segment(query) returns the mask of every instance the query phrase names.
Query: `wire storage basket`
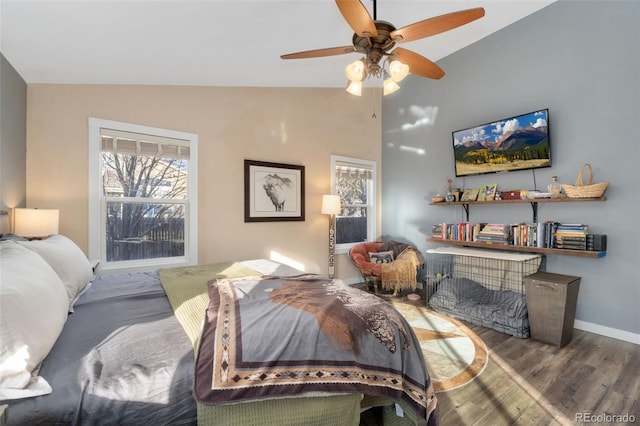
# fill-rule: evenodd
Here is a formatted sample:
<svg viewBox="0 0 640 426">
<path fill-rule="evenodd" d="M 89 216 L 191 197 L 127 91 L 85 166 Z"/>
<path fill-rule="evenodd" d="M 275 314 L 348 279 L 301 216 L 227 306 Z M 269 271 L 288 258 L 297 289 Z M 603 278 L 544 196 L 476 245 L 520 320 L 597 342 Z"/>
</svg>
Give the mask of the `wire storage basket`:
<svg viewBox="0 0 640 426">
<path fill-rule="evenodd" d="M 608 182 L 597 183 L 593 184 L 593 178 L 591 165 L 589 163 L 585 163 L 580 168 L 575 185 L 561 184 L 568 198 L 598 198 L 602 197 L 608 186 Z M 583 180 L 583 173 L 586 167 L 588 170 L 588 180 L 586 185 Z"/>
</svg>

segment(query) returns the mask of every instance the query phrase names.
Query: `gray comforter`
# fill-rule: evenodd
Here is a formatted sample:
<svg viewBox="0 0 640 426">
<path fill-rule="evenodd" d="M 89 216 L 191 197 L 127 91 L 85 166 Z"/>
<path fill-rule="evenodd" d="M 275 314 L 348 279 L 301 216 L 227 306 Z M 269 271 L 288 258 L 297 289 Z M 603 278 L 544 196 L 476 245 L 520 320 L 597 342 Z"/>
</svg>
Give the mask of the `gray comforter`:
<svg viewBox="0 0 640 426">
<path fill-rule="evenodd" d="M 53 392 L 48 395 L 9 402 L 8 425 L 64 424 L 137 425 L 173 425 L 196 424 L 196 404 L 192 394 L 194 359 L 192 345 L 174 315 L 156 273 L 136 273 L 97 278 L 75 305 L 75 312 L 69 316 L 63 331 L 51 352 L 42 364 L 40 373 L 52 386 Z"/>
</svg>

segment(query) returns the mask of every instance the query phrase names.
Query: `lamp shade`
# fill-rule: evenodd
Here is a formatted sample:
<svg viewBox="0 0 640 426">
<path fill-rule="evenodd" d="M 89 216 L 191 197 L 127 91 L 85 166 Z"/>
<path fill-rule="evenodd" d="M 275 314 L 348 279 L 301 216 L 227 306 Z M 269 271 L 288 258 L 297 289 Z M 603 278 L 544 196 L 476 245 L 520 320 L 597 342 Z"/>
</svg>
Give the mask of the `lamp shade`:
<svg viewBox="0 0 640 426">
<path fill-rule="evenodd" d="M 361 59 L 348 65 L 345 69 L 345 73 L 348 79 L 354 82 L 358 82 L 363 80 L 365 76 L 365 68 L 364 63 Z"/>
<path fill-rule="evenodd" d="M 43 209 L 21 208 L 14 208 L 14 233 L 21 236 L 28 237 L 41 237 L 53 234 L 57 234 L 59 229 L 59 209 Z"/>
<path fill-rule="evenodd" d="M 387 95 L 392 93 L 398 90 L 401 87 L 391 78 L 389 78 L 384 81 L 383 86 L 383 95 Z"/>
<path fill-rule="evenodd" d="M 321 210 L 322 214 L 326 214 L 335 215 L 339 214 L 341 210 L 340 203 L 340 199 L 339 195 L 323 195 L 322 202 L 322 208 Z"/>
<path fill-rule="evenodd" d="M 389 65 L 389 72 L 393 81 L 398 82 L 404 79 L 408 75 L 409 71 L 409 66 L 400 62 L 401 61 L 393 60 Z"/>
<path fill-rule="evenodd" d="M 346 89 L 346 91 L 352 94 L 357 96 L 361 96 L 363 83 L 360 81 L 351 81 Z"/>
</svg>

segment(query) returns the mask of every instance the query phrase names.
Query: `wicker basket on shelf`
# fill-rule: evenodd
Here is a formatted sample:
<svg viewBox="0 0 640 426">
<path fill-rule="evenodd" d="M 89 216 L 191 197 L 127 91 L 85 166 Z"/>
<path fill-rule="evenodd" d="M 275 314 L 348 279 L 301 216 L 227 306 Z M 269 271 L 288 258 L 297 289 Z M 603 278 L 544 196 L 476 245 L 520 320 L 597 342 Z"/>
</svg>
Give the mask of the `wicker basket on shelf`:
<svg viewBox="0 0 640 426">
<path fill-rule="evenodd" d="M 581 166 L 575 185 L 562 184 L 562 187 L 568 198 L 598 198 L 602 197 L 608 186 L 608 182 L 597 183 L 593 184 L 592 169 L 590 163 L 586 163 Z M 586 184 L 583 181 L 583 172 L 586 167 L 588 170 L 588 180 Z"/>
</svg>

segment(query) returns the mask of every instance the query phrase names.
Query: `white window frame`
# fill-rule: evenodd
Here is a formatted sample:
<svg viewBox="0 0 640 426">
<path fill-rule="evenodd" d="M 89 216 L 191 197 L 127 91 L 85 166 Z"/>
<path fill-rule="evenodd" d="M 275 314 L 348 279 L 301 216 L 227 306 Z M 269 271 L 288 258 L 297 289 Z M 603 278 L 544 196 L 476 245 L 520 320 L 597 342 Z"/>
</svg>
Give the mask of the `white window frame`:
<svg viewBox="0 0 640 426">
<path fill-rule="evenodd" d="M 372 175 L 368 190 L 368 202 L 367 206 L 368 210 L 367 221 L 367 241 L 376 241 L 377 237 L 377 201 L 376 197 L 377 191 L 377 163 L 374 161 L 345 156 L 331 155 L 331 193 L 336 195 L 336 167 L 338 163 L 349 163 L 355 166 L 362 166 L 371 169 Z M 336 244 L 335 254 L 344 254 L 348 253 L 349 249 L 358 243 L 344 243 L 340 244 Z"/>
<path fill-rule="evenodd" d="M 90 117 L 88 123 L 89 132 L 88 136 L 89 144 L 89 174 L 88 178 L 89 188 L 88 200 L 89 208 L 89 258 L 94 262 L 100 261 L 98 268 L 100 273 L 108 273 L 142 271 L 154 271 L 162 267 L 189 265 L 197 265 L 198 253 L 198 241 L 197 162 L 198 134 L 145 126 Z M 187 181 L 188 189 L 188 197 L 185 204 L 186 211 L 185 224 L 185 252 L 183 256 L 111 262 L 106 262 L 106 199 L 102 190 L 102 148 L 101 127 L 110 129 L 176 139 L 188 140 L 190 155 Z"/>
</svg>

